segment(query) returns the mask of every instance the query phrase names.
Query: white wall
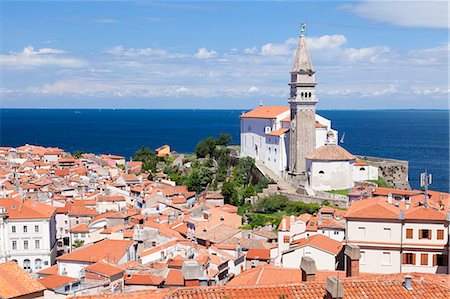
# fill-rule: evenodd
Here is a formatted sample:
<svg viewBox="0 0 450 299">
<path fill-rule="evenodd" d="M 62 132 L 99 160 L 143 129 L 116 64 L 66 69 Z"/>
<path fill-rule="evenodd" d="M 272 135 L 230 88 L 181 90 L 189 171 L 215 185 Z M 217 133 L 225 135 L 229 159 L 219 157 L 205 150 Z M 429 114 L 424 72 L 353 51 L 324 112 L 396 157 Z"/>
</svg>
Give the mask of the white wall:
<svg viewBox="0 0 450 299">
<path fill-rule="evenodd" d="M 369 180 L 377 180 L 378 178 L 378 169 L 377 167 L 368 165 L 364 166 L 358 166 L 354 165 L 353 168 L 353 180 L 356 182 L 364 181 Z"/>
<path fill-rule="evenodd" d="M 283 254 L 281 259 L 282 267 L 287 268 L 299 268 L 300 266 L 301 260 L 303 256 L 309 257 L 313 258 L 316 264 L 317 270 L 328 270 L 332 271 L 335 270 L 335 264 L 336 262 L 335 255 L 329 253 L 311 246 L 305 246 Z"/>
<path fill-rule="evenodd" d="M 310 181 L 310 185 L 313 190 L 323 191 L 334 190 L 348 189 L 353 187 L 353 165 L 354 161 L 315 161 L 307 160 L 307 169 L 311 174 Z"/>
</svg>

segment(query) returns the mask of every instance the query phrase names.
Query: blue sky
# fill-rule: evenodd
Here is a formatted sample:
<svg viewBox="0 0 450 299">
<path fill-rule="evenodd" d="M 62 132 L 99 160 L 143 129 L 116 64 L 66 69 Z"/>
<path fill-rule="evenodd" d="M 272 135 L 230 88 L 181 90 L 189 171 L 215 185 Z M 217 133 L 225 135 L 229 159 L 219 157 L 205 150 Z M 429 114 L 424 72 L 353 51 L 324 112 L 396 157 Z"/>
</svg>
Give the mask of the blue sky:
<svg viewBox="0 0 450 299">
<path fill-rule="evenodd" d="M 431 108 L 447 109 L 449 93 L 448 78 L 449 32 L 448 5 L 446 1 L 409 2 L 405 1 L 355 1 L 237 2 L 158 2 L 140 1 L 130 2 L 40 1 L 24 2 L 2 1 L 1 6 L 1 46 L 0 55 L 1 77 L 0 87 L 1 107 L 104 108 L 161 108 L 234 109 L 251 108 L 262 102 L 268 105 L 286 105 L 289 89 L 287 84 L 301 21 L 308 23 L 307 38 L 318 83 L 319 109 L 366 109 Z"/>
</svg>

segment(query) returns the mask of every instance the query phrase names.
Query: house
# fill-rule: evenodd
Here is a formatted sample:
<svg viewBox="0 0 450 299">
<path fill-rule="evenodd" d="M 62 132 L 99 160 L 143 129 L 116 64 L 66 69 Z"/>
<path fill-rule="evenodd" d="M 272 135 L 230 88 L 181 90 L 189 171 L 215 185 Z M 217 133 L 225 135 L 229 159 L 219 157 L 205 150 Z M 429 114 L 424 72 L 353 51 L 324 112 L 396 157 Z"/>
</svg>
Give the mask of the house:
<svg viewBox="0 0 450 299">
<path fill-rule="evenodd" d="M 164 157 L 171 154 L 171 150 L 169 145 L 164 145 L 156 149 L 155 150 L 155 151 L 158 157 Z"/>
<path fill-rule="evenodd" d="M 412 272 L 435 273 L 449 273 L 449 250 L 448 246 L 450 213 L 443 209 L 432 207 L 432 202 L 426 204 L 423 196 L 422 201 L 404 200 L 406 199 L 397 200 L 390 197 L 383 197 L 365 199 L 354 202 L 346 213 L 346 241 L 357 245 L 361 248 L 360 271 L 370 273 L 405 273 Z"/>
<path fill-rule="evenodd" d="M 343 245 L 342 243 L 327 237 L 319 234 L 292 242 L 289 249 L 281 253 L 281 266 L 288 268 L 299 268 L 302 257 L 312 257 L 316 262 L 317 270 L 326 270 L 333 271 L 337 269 L 343 269 L 344 258 Z"/>
<path fill-rule="evenodd" d="M 98 262 L 103 261 L 120 265 L 136 259 L 136 249 L 132 240 L 114 240 L 106 239 L 96 243 L 83 246 L 67 254 L 65 254 L 57 258 L 58 266 L 58 275 L 80 278 L 82 276 L 84 269 L 88 266 Z"/>
<path fill-rule="evenodd" d="M 24 200 L 8 198 L 0 199 L 0 262 L 14 261 L 28 272 L 34 272 L 50 266 L 55 262 L 57 248 L 56 239 L 56 208 L 50 206 L 31 199 Z"/>
<path fill-rule="evenodd" d="M 12 262 L 0 263 L 0 298 L 5 299 L 25 299 L 44 298 L 45 287 L 24 270 L 15 262 L 10 261 Z"/>
</svg>

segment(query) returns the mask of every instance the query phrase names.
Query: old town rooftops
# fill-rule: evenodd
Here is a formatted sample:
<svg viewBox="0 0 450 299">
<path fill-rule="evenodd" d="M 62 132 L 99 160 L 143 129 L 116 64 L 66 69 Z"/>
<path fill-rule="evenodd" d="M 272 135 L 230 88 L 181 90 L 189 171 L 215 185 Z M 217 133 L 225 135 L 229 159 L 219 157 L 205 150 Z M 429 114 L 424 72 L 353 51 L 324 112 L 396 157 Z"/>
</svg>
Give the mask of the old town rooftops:
<svg viewBox="0 0 450 299">
<path fill-rule="evenodd" d="M 31 199 L 28 199 L 23 202 L 18 199 L 4 198 L 0 198 L 0 206 L 6 208 L 8 212 L 9 219 L 47 219 L 52 217 L 56 212 L 56 208 L 36 201 Z"/>
<path fill-rule="evenodd" d="M 15 262 L 11 261 L 12 262 L 0 263 L 0 298 L 5 299 L 23 297 L 34 293 L 43 292 L 45 289 L 45 287 L 24 270 Z"/>
<path fill-rule="evenodd" d="M 314 150 L 305 158 L 316 161 L 345 161 L 354 160 L 357 158 L 342 147 L 338 145 L 328 144 L 320 147 Z"/>
</svg>

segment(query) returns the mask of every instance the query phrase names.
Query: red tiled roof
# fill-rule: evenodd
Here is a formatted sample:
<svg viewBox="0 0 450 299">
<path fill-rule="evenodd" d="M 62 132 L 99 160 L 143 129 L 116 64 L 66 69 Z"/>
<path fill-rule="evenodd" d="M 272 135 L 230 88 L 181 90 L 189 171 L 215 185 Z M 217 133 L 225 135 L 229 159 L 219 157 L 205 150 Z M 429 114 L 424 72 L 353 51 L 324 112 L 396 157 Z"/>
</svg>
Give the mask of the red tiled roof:
<svg viewBox="0 0 450 299">
<path fill-rule="evenodd" d="M 283 128 L 273 131 L 270 132 L 265 135 L 272 136 L 280 136 L 284 134 L 289 131 L 289 128 Z"/>
<path fill-rule="evenodd" d="M 251 249 L 248 250 L 246 258 L 249 259 L 268 260 L 270 260 L 270 249 L 251 248 Z"/>
<path fill-rule="evenodd" d="M 306 158 L 310 160 L 329 161 L 343 161 L 354 160 L 355 158 L 354 156 L 342 147 L 338 145 L 328 144 L 320 147 L 316 149 L 308 155 L 307 156 Z"/>
<path fill-rule="evenodd" d="M 113 276 L 117 274 L 125 272 L 124 271 L 124 270 L 115 266 L 102 262 L 98 262 L 96 263 L 88 266 L 84 269 L 86 270 L 100 274 L 108 277 Z"/>
<path fill-rule="evenodd" d="M 6 299 L 13 298 L 44 291 L 45 287 L 30 275 L 24 270 L 15 262 L 8 262 L 0 264 L 0 298 L 4 298 Z"/>
<path fill-rule="evenodd" d="M 157 286 L 161 284 L 164 280 L 163 278 L 155 275 L 147 274 L 129 274 L 125 275 L 124 280 L 126 285 L 148 285 Z"/>
<path fill-rule="evenodd" d="M 279 115 L 290 110 L 290 106 L 261 106 L 259 107 L 254 109 L 242 115 L 241 114 L 241 118 L 264 118 L 273 119 L 277 117 Z"/>
<path fill-rule="evenodd" d="M 130 240 L 113 240 L 107 239 L 97 243 L 86 245 L 70 253 L 65 254 L 57 258 L 57 260 L 65 260 L 74 261 L 89 262 L 94 263 L 99 261 L 104 260 L 111 263 L 119 263 L 121 259 L 126 253 L 127 249 L 134 243 Z"/>
<path fill-rule="evenodd" d="M 51 275 L 40 279 L 38 281 L 48 289 L 53 289 L 66 285 L 79 279 L 70 277 L 65 276 L 55 275 Z"/>
<path fill-rule="evenodd" d="M 294 242 L 291 243 L 296 246 L 291 249 L 287 250 L 288 251 L 289 251 L 300 248 L 306 246 L 311 246 L 328 252 L 332 254 L 337 255 L 341 250 L 343 245 L 342 243 L 330 238 L 320 234 L 318 234 L 310 237 L 294 241 Z"/>
<path fill-rule="evenodd" d="M 182 273 L 181 270 L 170 269 L 165 280 L 165 285 L 174 286 L 184 286 L 184 278 Z"/>
<path fill-rule="evenodd" d="M 8 215 L 10 219 L 44 219 L 51 218 L 56 212 L 56 208 L 39 202 L 31 199 L 27 199 L 23 204 L 21 200 L 16 199 L 4 198 L 0 198 L 0 206 L 5 207 L 8 211 Z"/>
</svg>

